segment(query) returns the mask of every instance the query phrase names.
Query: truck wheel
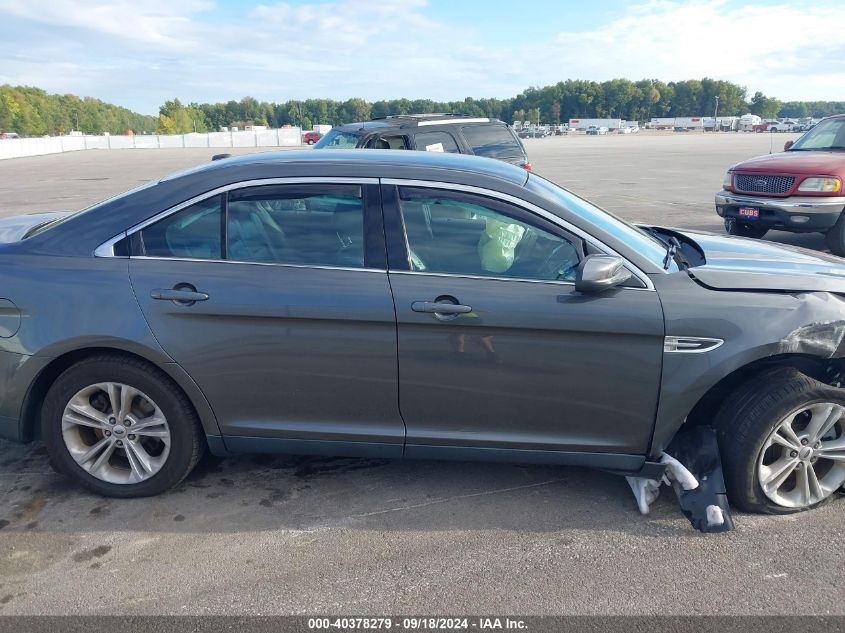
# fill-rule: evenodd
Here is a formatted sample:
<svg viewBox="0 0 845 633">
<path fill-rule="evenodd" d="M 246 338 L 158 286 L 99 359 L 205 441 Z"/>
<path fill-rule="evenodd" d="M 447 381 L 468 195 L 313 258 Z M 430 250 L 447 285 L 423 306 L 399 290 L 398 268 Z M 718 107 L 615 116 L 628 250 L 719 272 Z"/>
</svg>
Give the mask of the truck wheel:
<svg viewBox="0 0 845 633">
<path fill-rule="evenodd" d="M 829 229 L 825 234 L 826 242 L 832 254 L 845 258 L 845 211 L 839 217 L 834 226 Z"/>
<path fill-rule="evenodd" d="M 742 510 L 757 513 L 786 514 L 812 509 L 830 500 L 845 482 L 845 390 L 823 384 L 791 368 L 777 368 L 766 372 L 742 386 L 725 401 L 716 418 L 716 423 L 729 501 Z"/>
<path fill-rule="evenodd" d="M 741 222 L 733 218 L 725 218 L 724 223 L 725 229 L 728 234 L 748 238 L 753 238 L 757 239 L 762 238 L 768 232 L 768 228 L 764 226 L 750 224 L 745 222 Z"/>
</svg>

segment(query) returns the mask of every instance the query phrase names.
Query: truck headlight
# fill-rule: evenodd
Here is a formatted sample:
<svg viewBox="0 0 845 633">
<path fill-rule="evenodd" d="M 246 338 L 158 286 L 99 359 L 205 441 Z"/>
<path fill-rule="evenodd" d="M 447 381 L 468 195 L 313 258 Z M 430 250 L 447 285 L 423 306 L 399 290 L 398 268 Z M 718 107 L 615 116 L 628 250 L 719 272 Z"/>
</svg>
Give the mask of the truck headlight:
<svg viewBox="0 0 845 633">
<path fill-rule="evenodd" d="M 805 179 L 798 188 L 798 191 L 835 193 L 841 190 L 841 181 L 839 178 L 829 177 L 811 177 Z"/>
<path fill-rule="evenodd" d="M 723 181 L 723 189 L 727 190 L 731 189 L 732 185 L 733 175 L 731 171 L 727 171 L 725 175 Z"/>
</svg>

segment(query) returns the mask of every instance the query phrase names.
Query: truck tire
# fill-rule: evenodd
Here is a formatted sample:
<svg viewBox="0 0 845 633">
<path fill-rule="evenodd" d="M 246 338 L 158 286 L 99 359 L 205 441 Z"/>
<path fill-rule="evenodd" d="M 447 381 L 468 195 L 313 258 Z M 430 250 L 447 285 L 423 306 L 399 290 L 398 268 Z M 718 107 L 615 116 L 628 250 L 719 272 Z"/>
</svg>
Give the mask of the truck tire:
<svg viewBox="0 0 845 633">
<path fill-rule="evenodd" d="M 741 237 L 757 239 L 762 238 L 768 231 L 767 226 L 756 225 L 745 222 L 741 222 L 734 218 L 725 218 L 724 223 L 725 229 L 728 234 Z"/>
<path fill-rule="evenodd" d="M 832 254 L 845 258 L 845 211 L 842 212 L 834 226 L 829 229 L 825 234 L 826 242 Z"/>
<path fill-rule="evenodd" d="M 788 514 L 813 509 L 831 500 L 845 481 L 845 467 L 838 452 L 825 447 L 835 446 L 845 433 L 845 390 L 821 383 L 792 368 L 782 367 L 766 371 L 742 385 L 725 400 L 715 419 L 728 496 L 732 504 L 744 511 L 771 514 Z"/>
</svg>

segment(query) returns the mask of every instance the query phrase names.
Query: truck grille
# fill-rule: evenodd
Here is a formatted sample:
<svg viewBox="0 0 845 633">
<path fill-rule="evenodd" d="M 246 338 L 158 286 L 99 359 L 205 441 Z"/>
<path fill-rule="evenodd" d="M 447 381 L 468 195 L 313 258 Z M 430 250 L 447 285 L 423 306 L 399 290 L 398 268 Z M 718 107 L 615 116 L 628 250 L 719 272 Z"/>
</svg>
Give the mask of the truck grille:
<svg viewBox="0 0 845 633">
<path fill-rule="evenodd" d="M 783 194 L 788 192 L 792 187 L 796 178 L 792 176 L 745 175 L 737 174 L 735 177 L 735 186 L 737 190 L 748 192 L 776 194 Z"/>
</svg>

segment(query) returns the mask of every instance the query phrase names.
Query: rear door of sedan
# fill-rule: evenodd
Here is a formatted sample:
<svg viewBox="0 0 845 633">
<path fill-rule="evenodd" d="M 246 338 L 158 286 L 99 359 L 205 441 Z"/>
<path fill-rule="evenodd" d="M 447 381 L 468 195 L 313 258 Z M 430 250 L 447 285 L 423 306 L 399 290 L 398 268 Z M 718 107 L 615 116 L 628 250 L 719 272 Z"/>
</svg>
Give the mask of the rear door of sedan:
<svg viewBox="0 0 845 633">
<path fill-rule="evenodd" d="M 405 433 L 397 405 L 397 358 L 394 308 L 387 275 L 379 187 L 374 180 L 287 179 L 230 187 L 186 203 L 132 233 L 131 282 L 143 312 L 163 349 L 193 377 L 208 398 L 230 450 L 400 456 Z"/>
<path fill-rule="evenodd" d="M 521 205 L 490 192 L 445 184 L 382 180 L 392 285 L 398 322 L 400 407 L 407 429 L 406 455 L 552 461 L 626 469 L 638 468 L 647 449 L 654 422 L 661 371 L 664 329 L 662 309 L 657 295 L 646 281 L 634 277 L 628 285 L 593 296 L 574 291 L 574 271 L 587 252 L 597 252 L 583 238 Z"/>
</svg>

